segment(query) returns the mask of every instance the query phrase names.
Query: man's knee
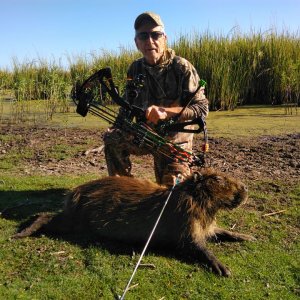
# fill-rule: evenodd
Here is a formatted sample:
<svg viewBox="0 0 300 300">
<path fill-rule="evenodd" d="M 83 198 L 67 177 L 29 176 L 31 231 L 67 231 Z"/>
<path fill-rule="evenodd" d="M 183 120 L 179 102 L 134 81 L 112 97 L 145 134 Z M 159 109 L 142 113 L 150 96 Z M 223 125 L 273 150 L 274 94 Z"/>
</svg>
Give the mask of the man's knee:
<svg viewBox="0 0 300 300">
<path fill-rule="evenodd" d="M 109 129 L 104 133 L 103 138 L 104 144 L 107 145 L 115 144 L 119 144 L 121 139 L 122 139 L 122 134 L 120 130 L 118 129 Z"/>
</svg>

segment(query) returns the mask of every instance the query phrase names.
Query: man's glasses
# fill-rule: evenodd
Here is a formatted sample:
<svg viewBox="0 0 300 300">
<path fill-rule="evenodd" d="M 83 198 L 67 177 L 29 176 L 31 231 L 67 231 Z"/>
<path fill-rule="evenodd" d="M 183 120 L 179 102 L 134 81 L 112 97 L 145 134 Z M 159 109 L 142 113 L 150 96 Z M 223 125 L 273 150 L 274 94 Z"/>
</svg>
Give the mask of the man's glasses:
<svg viewBox="0 0 300 300">
<path fill-rule="evenodd" d="M 164 36 L 164 33 L 160 31 L 154 31 L 152 32 L 140 32 L 136 34 L 136 37 L 140 40 L 145 41 L 151 37 L 153 40 L 157 40 L 163 36 Z"/>
</svg>

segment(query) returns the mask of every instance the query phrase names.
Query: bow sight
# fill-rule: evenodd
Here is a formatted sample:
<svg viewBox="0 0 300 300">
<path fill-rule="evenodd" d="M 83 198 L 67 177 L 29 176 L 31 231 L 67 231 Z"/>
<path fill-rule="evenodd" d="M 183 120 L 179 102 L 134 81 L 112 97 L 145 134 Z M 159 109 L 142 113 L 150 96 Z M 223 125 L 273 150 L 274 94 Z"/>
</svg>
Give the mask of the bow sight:
<svg viewBox="0 0 300 300">
<path fill-rule="evenodd" d="M 143 74 L 139 74 L 133 79 L 129 78 L 127 79 L 126 90 L 126 95 L 128 100 L 131 105 L 135 99 L 138 97 L 140 91 L 143 87 L 144 85 L 144 81 L 145 77 Z"/>
<path fill-rule="evenodd" d="M 85 118 L 88 112 L 101 118 L 114 126 L 130 134 L 134 137 L 134 143 L 140 147 L 145 147 L 150 150 L 153 154 L 159 153 L 177 162 L 186 162 L 191 166 L 195 165 L 200 166 L 204 166 L 204 154 L 208 149 L 208 143 L 205 121 L 201 118 L 189 122 L 178 123 L 179 115 L 165 122 L 160 122 L 153 130 L 146 122 L 144 110 L 132 104 L 134 99 L 138 96 L 140 91 L 144 85 L 144 75 L 138 75 L 135 79 L 128 80 L 126 88 L 126 99 L 120 96 L 119 92 L 112 79 L 111 68 L 105 68 L 99 70 L 91 76 L 80 85 L 76 85 L 72 93 L 72 97 L 77 107 L 75 111 Z M 203 131 L 205 143 L 201 153 L 196 155 L 185 150 L 176 144 L 171 142 L 164 138 L 169 131 L 184 132 L 192 132 L 197 133 Z M 107 93 L 113 102 L 121 107 L 118 113 L 112 106 L 107 104 Z M 187 102 L 189 103 L 200 87 L 200 85 L 196 92 L 191 95 Z M 197 129 L 190 129 L 190 125 L 198 125 Z"/>
</svg>

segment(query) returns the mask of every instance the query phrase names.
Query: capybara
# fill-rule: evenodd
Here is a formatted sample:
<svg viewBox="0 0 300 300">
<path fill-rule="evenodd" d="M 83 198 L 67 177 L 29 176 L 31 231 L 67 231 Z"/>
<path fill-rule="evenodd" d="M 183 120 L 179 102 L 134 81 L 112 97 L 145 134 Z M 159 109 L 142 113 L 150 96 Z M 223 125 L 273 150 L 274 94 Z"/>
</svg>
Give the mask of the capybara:
<svg viewBox="0 0 300 300">
<path fill-rule="evenodd" d="M 172 188 L 158 185 L 150 181 L 128 177 L 106 177 L 101 179 L 92 181 L 77 187 L 71 192 L 67 200 L 63 211 L 55 215 L 46 213 L 42 213 L 31 226 L 14 235 L 14 239 L 29 236 L 37 232 L 60 233 L 86 231 L 93 232 L 97 236 L 130 243 L 145 243 Z M 247 200 L 247 188 L 243 183 L 224 174 L 210 169 L 205 169 L 200 172 L 195 172 L 182 182 L 176 185 L 149 245 L 186 251 L 191 255 L 201 260 L 216 273 L 225 276 L 230 276 L 230 270 L 222 264 L 206 246 L 206 240 L 212 238 L 216 240 L 244 241 L 255 240 L 252 236 L 236 233 L 217 227 L 215 221 L 215 216 L 219 209 L 233 209 Z"/>
</svg>

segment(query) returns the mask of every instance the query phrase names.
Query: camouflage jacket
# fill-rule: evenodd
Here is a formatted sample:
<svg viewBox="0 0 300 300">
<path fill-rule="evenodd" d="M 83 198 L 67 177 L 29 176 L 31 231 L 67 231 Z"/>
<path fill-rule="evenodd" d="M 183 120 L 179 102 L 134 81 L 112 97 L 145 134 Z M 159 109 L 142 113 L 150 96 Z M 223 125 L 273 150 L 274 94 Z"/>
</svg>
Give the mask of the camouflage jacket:
<svg viewBox="0 0 300 300">
<path fill-rule="evenodd" d="M 195 68 L 190 62 L 183 58 L 175 55 L 174 51 L 170 49 L 166 50 L 161 63 L 154 66 L 150 66 L 146 64 L 143 58 L 141 58 L 133 62 L 129 68 L 127 75 L 129 79 L 134 79 L 138 74 L 143 74 L 145 78 L 145 83 L 138 96 L 133 102 L 133 104 L 144 109 L 152 105 L 155 105 L 165 107 L 186 106 L 186 98 L 197 89 L 199 82 L 199 77 Z M 181 121 L 194 119 L 200 116 L 206 117 L 208 114 L 208 102 L 202 90 L 198 92 L 193 98 L 190 104 L 185 110 L 180 120 Z M 193 133 L 172 133 L 167 138 L 176 143 L 181 144 L 185 148 L 191 150 L 192 148 Z"/>
</svg>

